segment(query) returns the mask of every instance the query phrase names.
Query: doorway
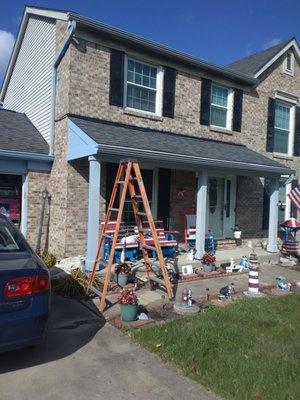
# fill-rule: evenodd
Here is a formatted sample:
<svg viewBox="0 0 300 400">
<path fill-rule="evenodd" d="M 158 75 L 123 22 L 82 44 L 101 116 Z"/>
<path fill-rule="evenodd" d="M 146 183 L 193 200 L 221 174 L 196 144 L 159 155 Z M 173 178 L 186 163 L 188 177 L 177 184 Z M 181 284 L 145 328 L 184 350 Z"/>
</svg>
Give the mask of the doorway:
<svg viewBox="0 0 300 400">
<path fill-rule="evenodd" d="M 233 238 L 233 230 L 235 222 L 235 206 L 236 184 L 236 179 L 232 176 L 211 176 L 208 180 L 207 202 L 206 217 L 206 230 L 212 230 L 215 237 L 219 239 L 224 238 Z"/>
</svg>

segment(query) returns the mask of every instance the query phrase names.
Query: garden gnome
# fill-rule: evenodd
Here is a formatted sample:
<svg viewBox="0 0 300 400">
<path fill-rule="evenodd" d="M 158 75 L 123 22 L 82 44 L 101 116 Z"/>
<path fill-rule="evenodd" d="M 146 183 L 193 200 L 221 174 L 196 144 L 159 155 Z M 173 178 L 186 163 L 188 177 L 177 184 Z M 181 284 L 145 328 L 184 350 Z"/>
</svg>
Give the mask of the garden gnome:
<svg viewBox="0 0 300 400">
<path fill-rule="evenodd" d="M 188 291 L 188 306 L 191 307 L 192 305 L 192 291 L 190 288 Z"/>
</svg>

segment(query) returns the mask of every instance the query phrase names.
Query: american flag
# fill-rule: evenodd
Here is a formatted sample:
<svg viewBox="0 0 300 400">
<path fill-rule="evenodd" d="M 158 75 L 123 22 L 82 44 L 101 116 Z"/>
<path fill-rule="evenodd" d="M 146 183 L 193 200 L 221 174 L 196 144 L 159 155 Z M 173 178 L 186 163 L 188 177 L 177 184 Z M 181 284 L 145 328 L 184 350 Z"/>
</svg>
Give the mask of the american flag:
<svg viewBox="0 0 300 400">
<path fill-rule="evenodd" d="M 288 193 L 288 196 L 292 204 L 296 207 L 299 212 L 300 210 L 300 185 L 299 185 L 292 189 L 290 193 Z"/>
</svg>

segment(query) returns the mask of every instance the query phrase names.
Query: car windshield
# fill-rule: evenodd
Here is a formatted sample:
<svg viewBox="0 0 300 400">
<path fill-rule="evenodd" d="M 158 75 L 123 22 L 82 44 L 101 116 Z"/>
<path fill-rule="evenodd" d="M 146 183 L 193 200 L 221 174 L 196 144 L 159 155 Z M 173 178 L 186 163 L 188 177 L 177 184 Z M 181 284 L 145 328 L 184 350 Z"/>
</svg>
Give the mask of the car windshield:
<svg viewBox="0 0 300 400">
<path fill-rule="evenodd" d="M 13 228 L 9 222 L 5 220 L 1 219 L 0 220 L 0 253 L 7 252 L 23 252 L 28 250 L 21 236 L 18 234 L 17 229 Z"/>
</svg>

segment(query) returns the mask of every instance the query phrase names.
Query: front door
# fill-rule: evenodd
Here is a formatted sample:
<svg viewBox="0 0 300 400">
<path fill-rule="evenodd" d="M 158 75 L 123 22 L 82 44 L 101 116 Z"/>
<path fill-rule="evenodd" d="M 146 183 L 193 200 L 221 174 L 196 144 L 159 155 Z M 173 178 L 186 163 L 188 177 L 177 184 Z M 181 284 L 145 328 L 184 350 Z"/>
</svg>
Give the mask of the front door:
<svg viewBox="0 0 300 400">
<path fill-rule="evenodd" d="M 207 230 L 212 230 L 216 238 L 231 238 L 233 234 L 233 229 L 235 222 L 235 181 L 234 177 L 227 176 L 229 177 L 209 177 L 208 185 L 207 200 L 206 226 Z"/>
</svg>

